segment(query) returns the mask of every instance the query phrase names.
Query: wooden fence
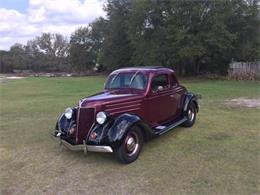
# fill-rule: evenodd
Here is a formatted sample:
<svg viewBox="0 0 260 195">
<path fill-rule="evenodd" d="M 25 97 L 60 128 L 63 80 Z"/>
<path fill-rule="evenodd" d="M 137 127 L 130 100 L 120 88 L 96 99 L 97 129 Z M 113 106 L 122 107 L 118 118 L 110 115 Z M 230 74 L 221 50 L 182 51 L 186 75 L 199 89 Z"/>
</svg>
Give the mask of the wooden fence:
<svg viewBox="0 0 260 195">
<path fill-rule="evenodd" d="M 255 61 L 257 62 L 234 62 L 230 63 L 228 73 L 228 77 L 229 79 L 246 80 L 255 80 L 260 78 L 260 61 Z"/>
</svg>

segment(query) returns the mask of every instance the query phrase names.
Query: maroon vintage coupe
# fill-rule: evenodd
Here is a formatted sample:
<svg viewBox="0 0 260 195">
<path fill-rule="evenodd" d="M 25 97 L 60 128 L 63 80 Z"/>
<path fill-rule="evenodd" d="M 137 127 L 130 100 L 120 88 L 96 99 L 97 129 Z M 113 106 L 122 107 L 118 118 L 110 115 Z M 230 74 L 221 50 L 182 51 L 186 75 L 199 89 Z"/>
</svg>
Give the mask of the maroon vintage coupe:
<svg viewBox="0 0 260 195">
<path fill-rule="evenodd" d="M 60 143 L 72 150 L 79 150 L 101 152 L 114 152 L 119 160 L 124 163 L 130 163 L 134 161 L 138 158 L 144 142 L 153 137 L 161 135 L 179 125 L 190 127 L 194 124 L 199 107 L 197 96 L 187 91 L 185 87 L 181 86 L 176 78 L 174 71 L 168 68 L 160 67 L 134 67 L 118 69 L 110 74 L 105 85 L 104 91 L 95 95 L 81 99 L 77 107 L 64 109 L 66 110 L 58 119 L 55 130 L 55 136 L 59 138 Z"/>
</svg>

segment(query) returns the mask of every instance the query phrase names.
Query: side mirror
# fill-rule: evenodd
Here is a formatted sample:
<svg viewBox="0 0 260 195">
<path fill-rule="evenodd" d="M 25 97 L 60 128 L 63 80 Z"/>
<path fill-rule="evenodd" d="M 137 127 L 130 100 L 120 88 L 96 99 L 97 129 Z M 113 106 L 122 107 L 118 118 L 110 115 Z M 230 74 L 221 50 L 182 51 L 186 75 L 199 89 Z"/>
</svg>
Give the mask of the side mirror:
<svg viewBox="0 0 260 195">
<path fill-rule="evenodd" d="M 157 86 L 157 87 L 152 89 L 152 92 L 155 93 L 159 92 L 164 90 L 163 86 Z"/>
<path fill-rule="evenodd" d="M 164 87 L 163 89 L 163 86 L 158 86 L 158 91 L 163 91 Z"/>
</svg>

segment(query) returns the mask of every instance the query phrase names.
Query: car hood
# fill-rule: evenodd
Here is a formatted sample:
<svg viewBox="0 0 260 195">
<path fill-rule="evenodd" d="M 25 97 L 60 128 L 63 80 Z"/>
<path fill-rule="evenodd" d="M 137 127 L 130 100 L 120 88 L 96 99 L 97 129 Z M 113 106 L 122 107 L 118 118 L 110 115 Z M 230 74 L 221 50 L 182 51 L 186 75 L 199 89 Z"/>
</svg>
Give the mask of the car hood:
<svg viewBox="0 0 260 195">
<path fill-rule="evenodd" d="M 112 90 L 108 91 L 104 91 L 100 93 L 87 97 L 84 98 L 80 100 L 79 104 L 81 107 L 90 106 L 101 105 L 108 103 L 114 103 L 118 102 L 125 101 L 142 97 L 142 94 L 139 92 L 127 90 L 128 91 L 120 90 Z"/>
</svg>

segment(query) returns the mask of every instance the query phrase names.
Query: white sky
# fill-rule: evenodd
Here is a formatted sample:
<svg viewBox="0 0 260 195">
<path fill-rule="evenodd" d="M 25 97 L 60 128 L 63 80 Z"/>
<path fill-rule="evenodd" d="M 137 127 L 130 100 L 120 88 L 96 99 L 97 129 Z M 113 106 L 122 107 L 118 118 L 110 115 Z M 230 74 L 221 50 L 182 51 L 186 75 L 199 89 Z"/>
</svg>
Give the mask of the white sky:
<svg viewBox="0 0 260 195">
<path fill-rule="evenodd" d="M 105 13 L 103 10 L 103 5 L 105 0 L 38 0 L 29 0 L 28 7 L 24 12 L 20 12 L 15 9 L 0 7 L 0 50 L 8 50 L 13 44 L 18 43 L 26 44 L 27 41 L 39 35 L 43 32 L 60 33 L 66 36 L 69 38 L 70 34 L 77 28 L 81 26 L 85 26 L 93 21 L 97 18 L 101 16 L 105 17 Z"/>
</svg>

